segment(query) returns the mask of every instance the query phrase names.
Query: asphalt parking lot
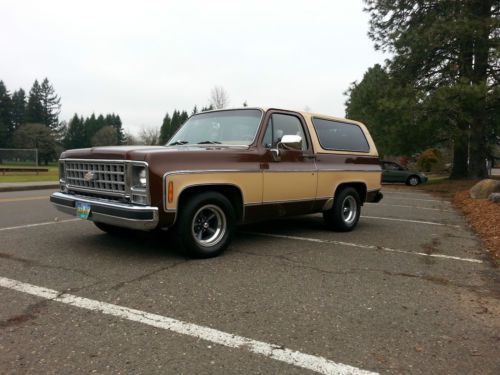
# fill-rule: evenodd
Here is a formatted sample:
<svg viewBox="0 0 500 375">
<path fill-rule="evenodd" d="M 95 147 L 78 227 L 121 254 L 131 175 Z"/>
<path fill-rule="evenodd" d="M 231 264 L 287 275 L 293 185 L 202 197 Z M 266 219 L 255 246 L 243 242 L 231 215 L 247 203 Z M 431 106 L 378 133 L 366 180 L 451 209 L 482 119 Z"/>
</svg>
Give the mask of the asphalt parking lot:
<svg viewBox="0 0 500 375">
<path fill-rule="evenodd" d="M 229 250 L 222 257 L 206 260 L 189 260 L 168 245 L 168 237 L 148 237 L 141 234 L 119 239 L 102 233 L 91 223 L 60 214 L 48 202 L 49 190 L 0 193 L 0 367 L 3 374 L 127 373 L 142 374 L 330 374 L 500 374 L 500 276 L 485 256 L 480 243 L 449 203 L 415 189 L 384 188 L 385 197 L 381 204 L 365 204 L 358 228 L 351 233 L 336 233 L 325 230 L 319 215 L 279 220 L 242 227 Z"/>
</svg>

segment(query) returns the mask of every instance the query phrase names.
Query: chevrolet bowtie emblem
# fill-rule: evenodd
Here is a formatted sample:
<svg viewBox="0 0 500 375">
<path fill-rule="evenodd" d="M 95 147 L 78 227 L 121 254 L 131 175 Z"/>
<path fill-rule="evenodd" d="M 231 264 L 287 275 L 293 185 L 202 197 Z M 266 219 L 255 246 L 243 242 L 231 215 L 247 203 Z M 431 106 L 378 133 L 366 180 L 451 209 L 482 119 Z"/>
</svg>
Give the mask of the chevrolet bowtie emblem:
<svg viewBox="0 0 500 375">
<path fill-rule="evenodd" d="M 85 172 L 84 179 L 86 182 L 90 182 L 94 180 L 95 179 L 95 175 L 92 171 L 88 171 L 86 174 Z"/>
</svg>

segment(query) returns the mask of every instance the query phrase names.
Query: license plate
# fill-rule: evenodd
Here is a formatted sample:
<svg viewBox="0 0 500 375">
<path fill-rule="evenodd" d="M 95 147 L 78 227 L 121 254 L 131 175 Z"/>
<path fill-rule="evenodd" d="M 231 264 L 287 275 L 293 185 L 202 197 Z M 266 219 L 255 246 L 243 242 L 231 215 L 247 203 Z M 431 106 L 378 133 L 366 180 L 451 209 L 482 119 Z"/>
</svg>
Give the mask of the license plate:
<svg viewBox="0 0 500 375">
<path fill-rule="evenodd" d="M 76 216 L 82 219 L 88 219 L 88 218 L 90 214 L 91 208 L 90 204 L 82 202 L 78 202 L 78 200 L 75 204 L 76 210 Z"/>
</svg>

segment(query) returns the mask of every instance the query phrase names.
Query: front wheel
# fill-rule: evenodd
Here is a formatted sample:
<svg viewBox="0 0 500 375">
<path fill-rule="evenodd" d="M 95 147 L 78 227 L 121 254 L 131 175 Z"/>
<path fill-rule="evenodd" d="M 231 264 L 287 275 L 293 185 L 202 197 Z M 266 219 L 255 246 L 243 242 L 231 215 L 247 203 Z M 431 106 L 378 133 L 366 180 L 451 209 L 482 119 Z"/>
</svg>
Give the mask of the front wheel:
<svg viewBox="0 0 500 375">
<path fill-rule="evenodd" d="M 228 246 L 233 236 L 234 230 L 235 216 L 233 207 L 231 203 L 226 197 L 219 193 L 215 192 L 207 192 L 189 198 L 187 202 L 179 208 L 179 217 L 176 225 L 177 237 L 180 247 L 184 249 L 189 255 L 200 258 L 205 258 L 214 257 L 222 253 Z"/>
<path fill-rule="evenodd" d="M 349 187 L 339 190 L 334 199 L 334 203 L 331 209 L 323 212 L 324 221 L 328 228 L 344 232 L 353 230 L 357 224 L 359 220 L 361 209 L 361 201 L 358 193 L 356 189 Z"/>
<path fill-rule="evenodd" d="M 420 182 L 420 178 L 417 176 L 411 176 L 407 179 L 406 184 L 412 186 L 417 186 Z"/>
</svg>

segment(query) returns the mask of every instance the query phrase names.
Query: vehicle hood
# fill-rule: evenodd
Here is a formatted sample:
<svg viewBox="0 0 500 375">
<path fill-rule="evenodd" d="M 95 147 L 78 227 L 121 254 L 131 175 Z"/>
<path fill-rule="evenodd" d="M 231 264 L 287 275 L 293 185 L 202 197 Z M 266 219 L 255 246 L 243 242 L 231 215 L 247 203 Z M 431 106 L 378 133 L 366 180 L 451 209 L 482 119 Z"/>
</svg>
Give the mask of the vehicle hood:
<svg viewBox="0 0 500 375">
<path fill-rule="evenodd" d="M 105 147 L 96 147 L 80 149 L 66 150 L 61 154 L 61 158 L 96 159 L 104 159 L 127 160 L 138 160 L 134 156 L 138 153 L 150 152 L 154 150 L 160 150 L 166 148 L 163 146 L 107 146 Z"/>
<path fill-rule="evenodd" d="M 209 145 L 201 145 L 197 146 L 116 146 L 96 147 L 63 151 L 60 158 L 93 159 L 116 160 L 129 160 L 148 161 L 151 157 L 156 158 L 180 153 L 187 154 L 206 152 L 208 151 L 213 153 L 222 152 L 229 152 L 237 150 L 246 150 L 249 148 L 239 146 L 235 147 L 231 146 Z"/>
</svg>

